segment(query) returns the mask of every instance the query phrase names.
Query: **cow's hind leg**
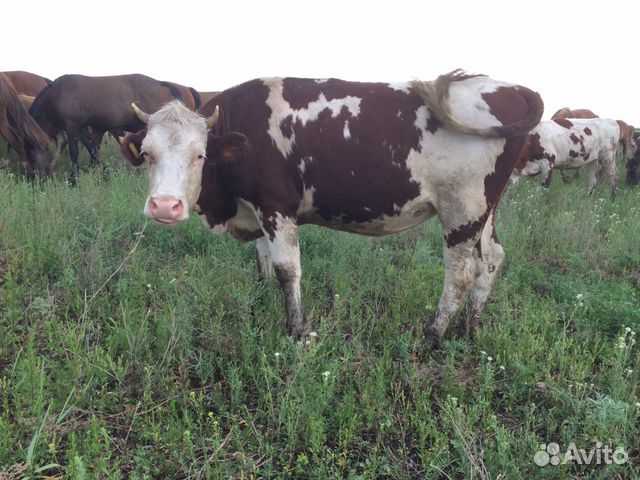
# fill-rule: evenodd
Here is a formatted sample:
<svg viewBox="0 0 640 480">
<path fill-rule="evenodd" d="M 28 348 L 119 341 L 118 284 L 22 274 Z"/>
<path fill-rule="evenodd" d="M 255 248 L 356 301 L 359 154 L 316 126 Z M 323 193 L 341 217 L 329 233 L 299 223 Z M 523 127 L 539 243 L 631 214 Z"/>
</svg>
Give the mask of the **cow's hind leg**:
<svg viewBox="0 0 640 480">
<path fill-rule="evenodd" d="M 447 329 L 451 320 L 457 312 L 477 278 L 479 272 L 477 267 L 479 260 L 479 253 L 476 247 L 479 241 L 483 223 L 469 223 L 468 229 L 464 230 L 464 240 L 452 238 L 451 234 L 445 236 L 444 256 L 445 276 L 443 290 L 434 319 L 425 329 L 425 340 L 432 343 L 439 344 Z"/>
<path fill-rule="evenodd" d="M 478 275 L 471 292 L 471 313 L 467 320 L 467 334 L 472 336 L 476 333 L 479 323 L 480 318 L 486 304 L 496 278 L 499 268 L 503 261 L 504 257 L 504 251 L 499 241 L 495 231 L 495 210 L 490 216 L 483 229 L 480 240 L 476 267 Z"/>
<path fill-rule="evenodd" d="M 263 229 L 265 233 L 264 239 L 269 251 L 274 271 L 279 282 L 284 292 L 285 300 L 287 333 L 297 340 L 302 336 L 304 327 L 301 294 L 301 269 L 297 225 L 294 219 L 277 214 L 269 220 L 276 220 L 268 222 L 268 228 L 263 222 Z"/>
</svg>

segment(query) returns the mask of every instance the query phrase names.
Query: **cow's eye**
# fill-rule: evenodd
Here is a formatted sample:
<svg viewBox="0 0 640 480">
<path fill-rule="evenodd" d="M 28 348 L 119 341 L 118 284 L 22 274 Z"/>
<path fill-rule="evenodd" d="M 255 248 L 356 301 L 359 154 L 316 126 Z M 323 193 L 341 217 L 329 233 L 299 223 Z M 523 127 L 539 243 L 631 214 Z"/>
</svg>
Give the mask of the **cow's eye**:
<svg viewBox="0 0 640 480">
<path fill-rule="evenodd" d="M 196 164 L 202 164 L 206 159 L 206 155 L 204 154 L 199 154 L 194 162 Z"/>
</svg>

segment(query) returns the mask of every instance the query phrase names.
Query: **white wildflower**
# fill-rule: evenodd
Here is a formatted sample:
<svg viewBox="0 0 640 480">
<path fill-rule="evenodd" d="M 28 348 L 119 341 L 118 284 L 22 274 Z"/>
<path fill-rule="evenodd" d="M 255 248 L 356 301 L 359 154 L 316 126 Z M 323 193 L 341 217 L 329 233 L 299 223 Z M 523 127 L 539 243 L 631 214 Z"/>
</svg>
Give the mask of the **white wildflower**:
<svg viewBox="0 0 640 480">
<path fill-rule="evenodd" d="M 313 331 L 309 333 L 309 336 L 312 337 L 317 337 L 318 333 L 317 335 L 317 332 Z"/>
<path fill-rule="evenodd" d="M 488 356 L 487 359 L 488 362 L 492 362 L 493 360 L 494 359 L 490 356 Z"/>
</svg>

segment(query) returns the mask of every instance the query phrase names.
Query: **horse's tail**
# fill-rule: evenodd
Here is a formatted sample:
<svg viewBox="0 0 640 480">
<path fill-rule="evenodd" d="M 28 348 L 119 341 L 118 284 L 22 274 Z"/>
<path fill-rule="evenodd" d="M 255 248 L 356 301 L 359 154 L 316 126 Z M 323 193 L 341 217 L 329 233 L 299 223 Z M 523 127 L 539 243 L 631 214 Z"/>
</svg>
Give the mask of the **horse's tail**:
<svg viewBox="0 0 640 480">
<path fill-rule="evenodd" d="M 180 100 L 184 105 L 184 99 L 177 87 L 173 83 L 165 81 L 161 81 L 160 84 L 165 87 L 169 89 L 171 94 L 174 98 Z"/>
<path fill-rule="evenodd" d="M 39 148 L 46 148 L 52 140 L 49 137 L 41 128 L 23 106 L 12 84 L 4 74 L 0 74 L 0 105 L 3 105 L 6 111 L 9 127 L 14 134 L 23 140 Z"/>
<path fill-rule="evenodd" d="M 193 111 L 198 111 L 202 103 L 201 102 L 201 98 L 199 92 L 192 87 L 188 87 L 193 97 L 195 106 Z"/>
</svg>

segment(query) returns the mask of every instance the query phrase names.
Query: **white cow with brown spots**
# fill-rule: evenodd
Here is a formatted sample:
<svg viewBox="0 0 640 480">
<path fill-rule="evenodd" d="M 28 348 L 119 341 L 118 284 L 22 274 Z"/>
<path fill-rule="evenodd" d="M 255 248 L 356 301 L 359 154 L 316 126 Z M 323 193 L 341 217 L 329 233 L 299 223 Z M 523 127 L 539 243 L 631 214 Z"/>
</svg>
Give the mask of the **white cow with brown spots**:
<svg viewBox="0 0 640 480">
<path fill-rule="evenodd" d="M 604 118 L 582 119 L 573 118 L 542 121 L 529 134 L 527 144 L 512 176 L 513 182 L 522 176 L 534 176 L 540 174 L 544 177 L 544 186 L 548 187 L 551 181 L 553 169 L 564 170 L 574 170 L 586 167 L 589 181 L 589 194 L 594 190 L 598 180 L 598 172 L 602 169 L 608 174 L 613 193 L 617 190 L 619 174 L 616 164 L 617 149 L 621 136 L 621 128 L 618 121 Z M 635 143 L 630 150 L 635 151 Z"/>
</svg>

